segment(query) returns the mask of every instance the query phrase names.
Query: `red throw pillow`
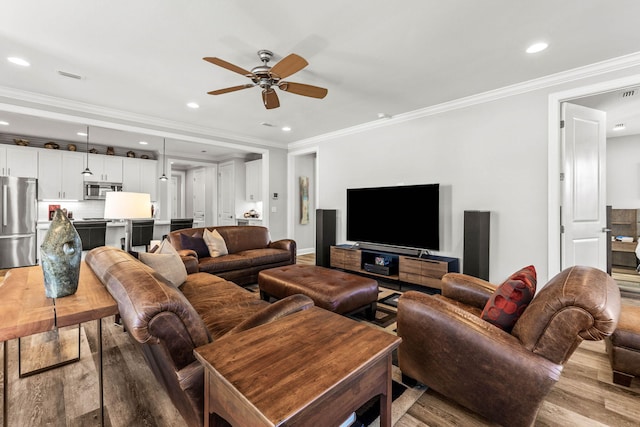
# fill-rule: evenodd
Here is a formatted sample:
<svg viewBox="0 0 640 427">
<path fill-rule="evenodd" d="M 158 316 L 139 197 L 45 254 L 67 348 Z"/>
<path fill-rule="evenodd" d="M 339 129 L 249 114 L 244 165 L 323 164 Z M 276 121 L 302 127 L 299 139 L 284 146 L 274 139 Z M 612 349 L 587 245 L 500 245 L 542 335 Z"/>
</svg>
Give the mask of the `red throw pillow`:
<svg viewBox="0 0 640 427">
<path fill-rule="evenodd" d="M 534 297 L 537 283 L 536 272 L 534 266 L 528 266 L 511 275 L 508 279 L 497 288 L 486 304 L 481 315 L 481 318 L 508 332 L 510 332 L 520 316 Z"/>
</svg>

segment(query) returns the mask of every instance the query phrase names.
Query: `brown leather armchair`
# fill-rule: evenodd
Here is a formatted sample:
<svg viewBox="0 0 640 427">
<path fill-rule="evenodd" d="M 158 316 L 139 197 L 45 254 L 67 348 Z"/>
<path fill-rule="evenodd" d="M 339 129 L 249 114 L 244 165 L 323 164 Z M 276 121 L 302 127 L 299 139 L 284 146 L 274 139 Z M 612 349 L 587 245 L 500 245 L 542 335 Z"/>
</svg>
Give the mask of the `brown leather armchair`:
<svg viewBox="0 0 640 427">
<path fill-rule="evenodd" d="M 404 376 L 418 381 L 493 422 L 511 426 L 527 426 L 532 424 L 545 397 L 560 377 L 564 364 L 583 340 L 601 340 L 615 331 L 620 312 L 620 293 L 614 280 L 604 272 L 595 268 L 577 266 L 566 269 L 549 281 L 536 295 L 509 333 L 481 319 L 480 315 L 485 304 L 497 286 L 477 278 L 457 273 L 449 273 L 443 277 L 442 295 L 430 295 L 410 290 L 399 298 L 397 318 L 398 334 L 402 339 L 398 352 L 399 366 Z"/>
</svg>

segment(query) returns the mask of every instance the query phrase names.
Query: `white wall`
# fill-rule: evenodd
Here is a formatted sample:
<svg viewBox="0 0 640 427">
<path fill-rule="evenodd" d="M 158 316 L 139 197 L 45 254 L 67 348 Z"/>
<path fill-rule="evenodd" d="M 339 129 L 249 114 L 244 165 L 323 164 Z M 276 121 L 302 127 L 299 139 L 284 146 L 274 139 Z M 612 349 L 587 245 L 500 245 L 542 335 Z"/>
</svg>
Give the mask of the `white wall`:
<svg viewBox="0 0 640 427">
<path fill-rule="evenodd" d="M 293 211 L 294 235 L 299 253 L 313 253 L 315 250 L 315 214 L 316 206 L 315 202 L 316 198 L 315 190 L 316 186 L 315 171 L 315 154 L 307 154 L 309 155 L 299 156 L 294 158 L 294 177 L 296 185 L 294 185 L 294 198 L 295 202 Z M 309 224 L 300 224 L 301 209 L 300 200 L 300 192 L 299 179 L 302 175 L 309 178 Z"/>
<path fill-rule="evenodd" d="M 267 195 L 268 199 L 263 201 L 263 218 L 268 219 L 268 225 L 271 238 L 274 241 L 285 238 L 292 238 L 287 233 L 287 150 L 269 148 L 268 155 L 263 154 L 263 159 L 268 157 L 268 165 L 269 187 Z M 273 199 L 273 193 L 278 193 L 277 201 Z M 272 212 L 272 208 L 275 208 L 276 212 Z M 266 163 L 263 160 L 263 169 Z"/>
<path fill-rule="evenodd" d="M 640 73 L 640 67 L 630 67 L 625 69 L 552 86 L 410 120 L 359 132 L 339 134 L 315 144 L 318 155 L 319 206 L 331 206 L 339 210 L 338 243 L 345 242 L 345 196 L 347 188 L 386 185 L 439 183 L 447 193 L 445 227 L 440 254 L 460 258 L 463 265 L 463 214 L 465 210 L 491 210 L 490 281 L 499 282 L 521 267 L 532 264 L 537 268 L 539 282 L 546 283 L 548 276 L 549 158 L 548 115 L 550 94 Z M 416 215 L 400 221 L 420 221 L 419 201 L 416 201 Z M 309 144 L 302 143 L 295 149 L 309 149 Z"/>
<path fill-rule="evenodd" d="M 640 135 L 634 135 L 607 139 L 607 204 L 617 209 L 633 209 L 640 208 Z"/>
</svg>

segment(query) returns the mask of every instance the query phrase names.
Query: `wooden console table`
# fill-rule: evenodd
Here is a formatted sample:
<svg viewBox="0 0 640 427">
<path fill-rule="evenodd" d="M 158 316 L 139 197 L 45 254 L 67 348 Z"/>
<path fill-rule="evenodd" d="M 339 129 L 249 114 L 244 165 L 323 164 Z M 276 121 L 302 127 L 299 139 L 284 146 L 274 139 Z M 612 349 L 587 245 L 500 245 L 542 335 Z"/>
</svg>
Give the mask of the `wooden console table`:
<svg viewBox="0 0 640 427">
<path fill-rule="evenodd" d="M 317 307 L 313 307 L 243 332 L 222 338 L 195 350 L 195 355 L 205 368 L 205 427 L 209 426 L 210 417 L 216 425 L 216 418 L 207 415 L 216 413 L 234 426 L 249 425 L 253 426 L 338 425 L 372 398 L 379 395 L 380 409 L 380 426 L 391 427 L 391 354 L 401 341 L 399 337 Z"/>
<path fill-rule="evenodd" d="M 331 267 L 379 277 L 387 280 L 404 282 L 438 289 L 442 288 L 441 277 L 448 272 L 459 272 L 459 259 L 455 258 L 432 255 L 422 258 L 374 250 L 337 246 L 330 246 L 330 263 Z M 365 270 L 364 254 L 388 256 L 394 257 L 397 264 L 394 274 L 385 275 Z"/>
<path fill-rule="evenodd" d="M 45 297 L 43 270 L 38 266 L 10 269 L 0 287 L 0 339 L 3 343 L 4 354 L 3 367 L 3 426 L 8 426 L 8 383 L 7 378 L 8 340 L 24 337 L 38 333 L 50 331 L 63 327 L 96 320 L 98 329 L 99 381 L 99 392 L 101 419 L 101 425 L 104 425 L 103 384 L 102 347 L 102 328 L 101 319 L 118 313 L 117 303 L 87 265 L 82 261 L 80 272 L 78 291 L 73 295 L 55 299 Z"/>
</svg>

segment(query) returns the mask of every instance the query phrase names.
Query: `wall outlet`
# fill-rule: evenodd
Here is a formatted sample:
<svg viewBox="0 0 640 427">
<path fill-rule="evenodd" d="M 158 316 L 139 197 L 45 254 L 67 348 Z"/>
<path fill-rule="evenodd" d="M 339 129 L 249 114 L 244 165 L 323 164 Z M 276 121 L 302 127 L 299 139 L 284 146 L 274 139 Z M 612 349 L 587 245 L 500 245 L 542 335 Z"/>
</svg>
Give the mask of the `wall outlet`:
<svg viewBox="0 0 640 427">
<path fill-rule="evenodd" d="M 271 208 L 271 212 L 274 213 L 278 212 L 277 211 L 277 207 L 276 206 L 272 206 Z"/>
</svg>

